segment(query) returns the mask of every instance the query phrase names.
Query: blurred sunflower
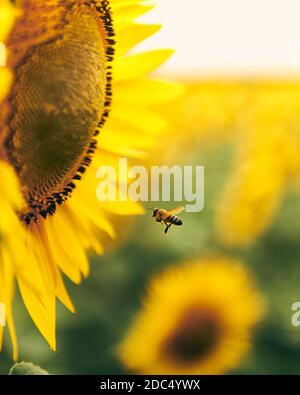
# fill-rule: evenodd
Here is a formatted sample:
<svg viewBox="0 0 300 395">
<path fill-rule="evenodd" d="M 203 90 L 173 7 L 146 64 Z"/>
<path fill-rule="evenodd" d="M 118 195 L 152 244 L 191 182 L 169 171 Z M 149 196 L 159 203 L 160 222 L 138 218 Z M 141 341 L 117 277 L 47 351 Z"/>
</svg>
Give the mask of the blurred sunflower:
<svg viewBox="0 0 300 395">
<path fill-rule="evenodd" d="M 114 238 L 116 232 L 110 220 L 111 215 L 135 215 L 143 212 L 139 205 L 128 201 L 104 204 L 96 200 L 96 169 L 103 164 L 117 166 L 119 155 L 142 159 L 155 142 L 155 138 L 166 126 L 165 120 L 148 109 L 150 105 L 171 99 L 181 91 L 177 85 L 147 78 L 148 74 L 166 60 L 172 52 L 168 50 L 158 50 L 140 54 L 126 55 L 132 47 L 158 30 L 160 26 L 137 24 L 134 20 L 153 7 L 139 0 L 113 0 L 109 1 L 91 0 L 24 0 L 12 3 L 6 0 L 0 0 L 0 39 L 5 44 L 7 53 L 7 67 L 0 67 L 0 96 L 2 100 L 0 115 L 0 178 L 2 187 L 0 197 L 2 210 L 0 228 L 0 301 L 6 305 L 7 317 L 15 358 L 18 353 L 16 336 L 11 308 L 16 278 L 24 302 L 34 322 L 53 350 L 56 348 L 55 331 L 56 297 L 73 313 L 74 308 L 63 284 L 62 272 L 77 284 L 89 271 L 87 252 L 103 253 L 103 235 Z M 0 327 L 0 346 L 3 333 Z M 105 125 L 102 135 L 98 134 Z"/>
<path fill-rule="evenodd" d="M 200 261 L 190 262 L 180 267 L 168 269 L 165 273 L 152 280 L 149 292 L 144 302 L 144 306 L 120 347 L 119 352 L 120 358 L 130 370 L 150 374 L 221 374 L 235 367 L 250 348 L 250 339 L 252 330 L 262 316 L 263 310 L 263 302 L 262 298 L 255 288 L 246 270 L 240 263 L 220 257 L 212 259 L 201 259 Z"/>
<path fill-rule="evenodd" d="M 248 118 L 241 135 L 236 140 L 237 150 L 233 166 L 233 170 L 217 208 L 216 219 L 217 228 L 220 239 L 226 244 L 234 246 L 242 246 L 252 243 L 265 232 L 272 222 L 290 185 L 299 179 L 300 169 L 299 151 L 300 147 L 300 124 L 298 120 L 298 115 L 300 108 L 300 97 L 298 83 L 288 83 L 282 84 L 268 83 L 264 84 L 254 84 L 253 89 L 245 90 L 248 106 L 244 110 L 244 120 Z"/>
</svg>

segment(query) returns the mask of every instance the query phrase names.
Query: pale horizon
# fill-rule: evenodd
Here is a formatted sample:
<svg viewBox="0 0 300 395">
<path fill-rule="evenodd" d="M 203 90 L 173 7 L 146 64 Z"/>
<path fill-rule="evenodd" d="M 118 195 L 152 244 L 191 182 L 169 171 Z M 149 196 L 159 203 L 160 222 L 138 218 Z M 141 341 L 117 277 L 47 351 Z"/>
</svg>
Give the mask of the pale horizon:
<svg viewBox="0 0 300 395">
<path fill-rule="evenodd" d="M 243 0 L 186 0 L 183 4 L 182 0 L 156 0 L 157 7 L 141 19 L 150 23 L 163 23 L 163 29 L 156 35 L 138 47 L 141 49 L 152 49 L 158 46 L 163 47 L 175 48 L 176 52 L 170 61 L 159 70 L 161 74 L 192 75 L 255 75 L 259 74 L 300 76 L 300 0 L 294 0 Z"/>
</svg>

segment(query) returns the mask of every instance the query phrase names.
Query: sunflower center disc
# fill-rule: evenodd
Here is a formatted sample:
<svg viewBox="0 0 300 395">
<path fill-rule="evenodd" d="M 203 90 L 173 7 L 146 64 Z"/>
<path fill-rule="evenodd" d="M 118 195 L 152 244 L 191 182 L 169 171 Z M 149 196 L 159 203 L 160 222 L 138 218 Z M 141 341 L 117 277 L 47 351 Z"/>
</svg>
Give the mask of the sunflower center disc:
<svg viewBox="0 0 300 395">
<path fill-rule="evenodd" d="M 85 167 L 90 161 L 90 155 L 95 145 L 93 138 L 101 120 L 105 109 L 107 82 L 107 64 L 105 41 L 100 25 L 101 21 L 94 11 L 84 6 L 76 7 L 68 13 L 68 19 L 61 33 L 46 42 L 30 48 L 22 62 L 15 70 L 15 81 L 10 99 L 11 113 L 9 121 L 9 136 L 7 140 L 8 151 L 20 179 L 28 209 L 24 216 L 28 223 L 32 217 L 36 219 L 38 214 L 45 216 L 54 212 L 56 204 L 60 204 L 67 197 L 74 186 L 72 180 L 80 178 L 79 173 L 83 173 Z"/>
<path fill-rule="evenodd" d="M 192 309 L 183 316 L 178 326 L 165 344 L 164 352 L 168 359 L 172 360 L 179 364 L 185 365 L 199 361 L 203 358 L 213 349 L 217 342 L 218 329 L 216 319 L 210 312 L 202 311 L 198 309 Z"/>
</svg>

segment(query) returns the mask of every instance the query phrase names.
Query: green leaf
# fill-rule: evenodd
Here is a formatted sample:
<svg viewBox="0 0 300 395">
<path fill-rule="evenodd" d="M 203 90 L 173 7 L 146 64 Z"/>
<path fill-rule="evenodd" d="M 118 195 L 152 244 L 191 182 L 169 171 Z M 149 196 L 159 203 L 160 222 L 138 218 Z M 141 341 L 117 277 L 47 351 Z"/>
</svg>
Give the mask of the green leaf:
<svg viewBox="0 0 300 395">
<path fill-rule="evenodd" d="M 43 369 L 38 366 L 36 366 L 31 363 L 23 362 L 19 362 L 21 363 L 16 363 L 11 369 L 9 373 L 9 375 L 48 375 L 49 373 Z"/>
</svg>

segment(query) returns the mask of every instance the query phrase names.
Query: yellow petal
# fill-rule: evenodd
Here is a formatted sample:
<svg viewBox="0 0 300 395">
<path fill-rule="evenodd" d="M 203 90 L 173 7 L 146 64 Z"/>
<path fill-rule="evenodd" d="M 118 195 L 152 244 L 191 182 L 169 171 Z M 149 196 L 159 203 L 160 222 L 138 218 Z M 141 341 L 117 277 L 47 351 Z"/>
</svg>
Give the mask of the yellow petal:
<svg viewBox="0 0 300 395">
<path fill-rule="evenodd" d="M 138 3 L 137 1 L 129 1 L 124 0 L 116 2 L 115 0 L 111 5 L 113 12 L 114 24 L 119 27 L 131 25 L 134 20 L 141 16 L 149 11 L 154 8 L 154 5 L 142 3 Z"/>
<path fill-rule="evenodd" d="M 55 330 L 55 295 L 54 291 L 52 296 L 46 295 L 42 297 L 37 296 L 27 284 L 19 280 L 18 282 L 20 291 L 25 305 L 32 319 L 39 330 L 49 344 L 51 349 L 55 351 L 56 347 Z"/>
<path fill-rule="evenodd" d="M 114 202 L 106 202 L 105 205 L 105 210 L 115 214 L 127 216 L 138 215 L 142 215 L 144 214 L 144 210 L 140 203 L 133 202 L 129 201 L 123 202 L 118 201 Z"/>
<path fill-rule="evenodd" d="M 137 44 L 142 41 L 151 36 L 160 30 L 161 26 L 159 25 L 145 25 L 137 24 L 135 25 L 121 28 L 119 31 L 117 31 L 118 38 L 116 46 L 116 49 L 119 56 L 125 54 Z"/>
<path fill-rule="evenodd" d="M 142 107 L 156 105 L 173 100 L 184 93 L 184 89 L 182 85 L 175 83 L 143 78 L 140 78 L 135 80 L 125 81 L 116 84 L 114 99 L 114 107 L 118 108 L 137 107 Z"/>
<path fill-rule="evenodd" d="M 114 81 L 116 82 L 138 78 L 147 74 L 158 68 L 161 65 L 172 55 L 174 51 L 165 49 L 166 50 L 155 50 L 116 59 L 114 69 Z"/>
</svg>

